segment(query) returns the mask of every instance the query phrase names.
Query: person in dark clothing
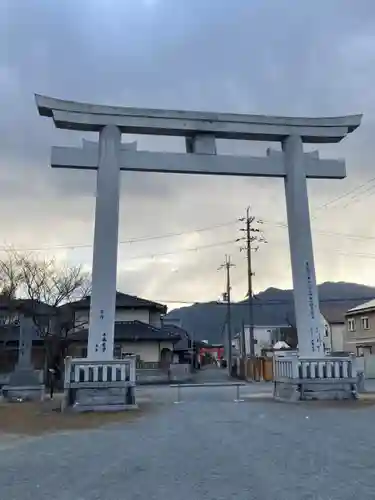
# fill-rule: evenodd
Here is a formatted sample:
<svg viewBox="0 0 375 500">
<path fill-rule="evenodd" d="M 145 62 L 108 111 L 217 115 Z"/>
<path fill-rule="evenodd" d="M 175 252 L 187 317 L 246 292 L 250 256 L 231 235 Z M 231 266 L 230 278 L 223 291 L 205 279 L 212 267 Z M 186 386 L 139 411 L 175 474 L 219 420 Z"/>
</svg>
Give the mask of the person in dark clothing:
<svg viewBox="0 0 375 500">
<path fill-rule="evenodd" d="M 53 399 L 54 390 L 55 390 L 56 383 L 59 379 L 60 374 L 60 370 L 58 360 L 55 360 L 51 367 L 50 367 L 48 371 L 49 373 L 49 380 L 50 398 Z"/>
<path fill-rule="evenodd" d="M 51 367 L 48 371 L 49 373 L 49 384 L 50 394 L 50 398 L 53 399 L 54 390 L 55 384 L 55 369 Z"/>
</svg>

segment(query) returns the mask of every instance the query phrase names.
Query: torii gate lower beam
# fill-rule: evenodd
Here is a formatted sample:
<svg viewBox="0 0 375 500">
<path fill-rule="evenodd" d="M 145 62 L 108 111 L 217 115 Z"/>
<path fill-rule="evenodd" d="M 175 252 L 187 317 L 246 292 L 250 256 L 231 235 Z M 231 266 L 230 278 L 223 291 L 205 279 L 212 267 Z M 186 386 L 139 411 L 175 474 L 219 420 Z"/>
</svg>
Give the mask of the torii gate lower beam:
<svg viewBox="0 0 375 500">
<path fill-rule="evenodd" d="M 204 175 L 217 175 L 250 177 L 285 177 L 287 172 L 283 156 L 280 152 L 268 150 L 268 157 L 235 156 L 231 155 L 197 154 L 140 151 L 130 150 L 120 150 L 119 155 L 120 170 L 127 171 L 139 171 L 165 173 Z M 51 166 L 57 168 L 65 168 L 98 170 L 98 148 L 84 146 L 83 148 L 69 147 L 52 147 Z M 319 159 L 318 151 L 304 154 L 304 167 L 303 174 L 308 178 L 325 179 L 341 179 L 346 177 L 345 161 L 341 160 Z"/>
</svg>

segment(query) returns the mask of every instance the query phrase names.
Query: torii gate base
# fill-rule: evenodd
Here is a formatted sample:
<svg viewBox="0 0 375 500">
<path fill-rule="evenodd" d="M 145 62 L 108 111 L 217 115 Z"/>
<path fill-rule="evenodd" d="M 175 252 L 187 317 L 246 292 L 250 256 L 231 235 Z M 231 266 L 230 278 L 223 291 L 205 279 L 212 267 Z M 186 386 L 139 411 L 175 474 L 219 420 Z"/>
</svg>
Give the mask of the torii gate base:
<svg viewBox="0 0 375 500">
<path fill-rule="evenodd" d="M 65 362 L 64 387 L 64 395 L 62 403 L 62 411 L 70 409 L 77 412 L 96 411 L 106 412 L 107 411 L 119 411 L 133 409 L 137 408 L 135 397 L 135 365 L 136 361 L 135 356 L 128 356 L 124 359 L 104 361 L 94 361 L 84 358 L 85 359 L 66 357 Z"/>
<path fill-rule="evenodd" d="M 284 177 L 299 353 L 295 356 L 286 358 L 274 358 L 275 397 L 290 400 L 307 398 L 307 394 L 314 397 L 353 398 L 356 394 L 356 380 L 352 358 L 332 358 L 325 356 L 323 343 L 324 329 L 320 317 L 313 253 L 306 178 L 343 178 L 346 174 L 344 161 L 320 160 L 317 152 L 303 153 L 303 143 L 337 143 L 360 125 L 361 115 L 332 118 L 296 118 L 125 108 L 95 105 L 59 100 L 36 95 L 39 114 L 53 118 L 56 128 L 99 132 L 99 145 L 87 143 L 81 148 L 52 148 L 52 167 L 97 170 L 97 186 L 93 262 L 93 276 L 88 339 L 88 358 L 80 369 L 83 374 L 83 380 L 75 374 L 73 378 L 76 389 L 85 391 L 93 376 L 109 404 L 112 397 L 107 376 L 113 369 L 108 365 L 117 364 L 120 375 L 119 383 L 123 389 L 127 385 L 134 390 L 135 377 L 125 378 L 121 375 L 127 371 L 134 375 L 134 360 L 130 360 L 124 372 L 123 360 L 113 360 L 119 208 L 119 178 L 121 170 L 189 174 Z M 121 143 L 121 133 L 180 136 L 186 139 L 186 153 L 161 153 L 135 150 Z M 281 142 L 282 152 L 269 151 L 265 157 L 217 155 L 215 139 L 231 139 Z M 70 369 L 72 362 L 68 361 L 66 366 Z M 70 370 L 68 376 L 72 382 Z"/>
<path fill-rule="evenodd" d="M 355 356 L 342 357 L 306 358 L 297 355 L 291 356 L 281 354 L 274 357 L 273 369 L 274 373 L 274 398 L 283 401 L 289 401 L 293 402 L 307 400 L 338 400 L 357 399 L 358 395 L 357 384 L 358 379 L 356 371 Z"/>
</svg>

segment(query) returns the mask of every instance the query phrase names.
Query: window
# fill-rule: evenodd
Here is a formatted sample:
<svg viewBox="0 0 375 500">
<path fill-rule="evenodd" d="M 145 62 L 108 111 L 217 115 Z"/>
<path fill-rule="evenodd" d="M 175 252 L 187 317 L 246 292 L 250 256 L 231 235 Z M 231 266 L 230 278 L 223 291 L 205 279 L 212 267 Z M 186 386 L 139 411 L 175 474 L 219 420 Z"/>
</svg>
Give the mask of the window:
<svg viewBox="0 0 375 500">
<path fill-rule="evenodd" d="M 348 331 L 353 332 L 355 331 L 355 319 L 353 318 L 349 318 L 348 321 Z"/>
<path fill-rule="evenodd" d="M 115 344 L 114 349 L 114 358 L 117 359 L 121 359 L 122 357 L 122 348 L 121 344 Z"/>
<path fill-rule="evenodd" d="M 367 330 L 369 329 L 369 318 L 367 317 L 362 317 L 361 320 L 362 329 Z"/>
<path fill-rule="evenodd" d="M 17 313 L 6 313 L 0 317 L 0 325 L 19 325 L 19 319 L 20 321 L 19 314 Z"/>
</svg>

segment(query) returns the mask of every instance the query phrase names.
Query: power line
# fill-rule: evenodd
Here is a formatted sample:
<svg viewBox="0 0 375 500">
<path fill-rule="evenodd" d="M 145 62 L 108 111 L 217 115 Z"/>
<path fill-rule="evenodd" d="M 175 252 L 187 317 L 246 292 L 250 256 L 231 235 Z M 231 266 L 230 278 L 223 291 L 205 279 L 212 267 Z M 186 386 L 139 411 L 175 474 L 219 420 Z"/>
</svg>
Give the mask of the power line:
<svg viewBox="0 0 375 500">
<path fill-rule="evenodd" d="M 205 227 L 185 231 L 135 238 L 130 238 L 126 240 L 120 240 L 119 245 L 138 243 L 161 239 L 165 239 L 182 236 L 188 234 L 204 232 L 229 226 L 238 223 L 238 219 L 227 222 Z M 40 247 L 24 247 L 0 246 L 0 251 L 6 251 L 10 248 L 15 251 L 28 251 L 33 252 L 64 249 L 72 250 L 79 249 L 92 248 L 93 244 L 73 244 L 51 245 Z M 355 234 L 335 232 L 320 230 L 314 230 L 315 233 L 331 236 L 335 236 L 356 239 L 375 240 L 375 236 Z M 319 211 L 359 190 L 368 184 L 375 181 L 375 177 L 356 187 L 315 209 Z M 271 224 L 286 229 L 289 225 L 285 222 L 262 219 L 263 223 Z M 361 193 L 362 194 L 368 191 L 375 190 L 375 186 L 371 186 L 370 188 Z M 169 252 L 164 255 L 169 255 Z"/>
<path fill-rule="evenodd" d="M 161 252 L 144 254 L 134 255 L 126 257 L 127 260 L 133 260 L 150 259 L 167 256 L 179 254 L 187 252 L 198 252 L 202 250 L 223 246 L 238 243 L 241 238 L 237 238 L 228 240 L 220 241 L 214 243 L 206 244 L 198 246 L 165 252 Z M 330 249 L 330 251 L 335 252 L 335 255 L 364 258 L 375 259 L 375 253 L 344 252 L 338 249 Z M 318 247 L 317 250 L 325 250 Z"/>
<path fill-rule="evenodd" d="M 356 239 L 371 240 L 375 240 L 375 236 L 350 233 L 341 233 L 339 232 L 327 231 L 320 230 L 315 232 L 323 235 L 332 236 L 337 236 L 344 237 L 350 239 Z"/>
<path fill-rule="evenodd" d="M 316 233 L 329 236 L 345 237 L 346 238 L 352 239 L 375 240 L 375 236 L 368 235 L 364 235 L 352 233 L 344 233 L 331 231 L 319 230 L 314 230 L 313 228 L 313 232 Z M 273 221 L 265 219 L 261 220 L 266 224 L 275 225 L 273 226 L 279 227 L 284 229 L 288 228 L 288 224 L 285 222 L 277 221 Z"/>
<path fill-rule="evenodd" d="M 133 256 L 127 257 L 127 260 L 139 259 L 143 259 L 153 258 L 172 255 L 180 253 L 190 252 L 194 252 L 209 248 L 212 248 L 226 245 L 236 243 L 237 239 L 228 240 L 215 243 L 198 246 L 195 247 L 182 249 L 168 252 L 156 253 L 144 255 Z"/>
<path fill-rule="evenodd" d="M 341 208 L 346 208 L 359 197 L 366 193 L 371 194 L 375 191 L 375 186 L 371 184 L 375 183 L 375 177 L 372 177 L 363 183 L 340 195 L 330 200 L 318 207 L 312 210 L 314 213 L 312 214 L 311 219 L 312 220 L 316 219 L 320 214 L 315 213 L 325 209 L 339 201 L 343 200 L 349 196 L 355 194 L 348 200 L 350 201 Z M 375 237 L 360 235 L 353 235 L 342 233 L 322 231 L 317 230 L 313 232 L 321 234 L 340 236 L 351 238 L 362 239 L 375 239 Z M 288 227 L 288 224 L 284 222 L 275 222 L 274 224 L 280 227 Z M 369 186 L 363 191 L 361 191 L 365 186 Z M 272 223 L 271 221 L 263 221 L 265 222 Z"/>
<path fill-rule="evenodd" d="M 334 249 L 330 249 L 330 251 L 335 253 L 335 255 L 344 256 L 355 257 L 364 258 L 373 259 L 375 258 L 375 254 L 371 253 L 350 252 L 342 252 L 339 250 Z M 320 251 L 322 251 L 326 249 L 320 248 L 317 249 Z"/>
<path fill-rule="evenodd" d="M 182 236 L 188 234 L 198 233 L 212 230 L 236 224 L 239 220 L 237 219 L 228 222 L 200 228 L 185 231 L 133 238 L 119 241 L 119 245 L 145 242 L 154 240 L 172 238 Z M 51 245 L 40 247 L 10 247 L 15 251 L 41 251 L 65 249 L 77 249 L 92 248 L 93 244 L 73 244 Z M 319 211 L 326 208 L 335 203 L 358 191 L 369 184 L 375 182 L 375 176 L 360 185 L 331 200 L 316 208 L 314 211 Z M 375 236 L 371 236 L 352 234 L 315 230 L 316 233 L 328 235 L 359 239 L 375 239 Z M 284 222 L 276 222 L 263 219 L 264 222 L 278 226 L 287 228 L 288 224 Z M 375 191 L 375 186 L 368 186 L 370 187 L 353 198 L 353 201 L 359 196 L 367 192 Z M 0 247 L 0 251 L 5 251 L 10 248 L 4 245 Z M 316 217 L 313 214 L 312 220 Z M 344 208 L 350 204 L 349 202 Z"/>
<path fill-rule="evenodd" d="M 165 252 L 144 254 L 136 255 L 127 257 L 127 260 L 146 259 L 167 256 L 181 253 L 198 251 L 239 242 L 239 238 L 236 239 L 221 241 L 189 248 Z M 206 231 L 238 223 L 238 220 L 230 222 L 191 231 L 154 236 L 137 239 L 131 239 L 119 242 L 119 244 L 123 244 L 162 238 L 165 238 L 198 232 Z M 6 251 L 10 249 L 17 251 L 39 251 L 62 248 L 71 249 L 92 247 L 92 245 L 63 245 L 59 246 L 55 246 L 35 248 L 28 248 L 0 247 L 0 251 Z M 375 236 L 325 231 L 316 231 L 317 233 L 332 236 L 341 236 L 347 238 L 369 240 L 375 240 Z M 375 254 L 371 253 L 349 252 L 343 252 L 338 249 L 329 249 L 337 255 L 374 259 Z M 284 229 L 288 227 L 286 223 L 262 219 L 260 222 L 273 225 Z M 318 246 L 317 250 L 320 250 Z"/>
<path fill-rule="evenodd" d="M 348 199 L 350 200 L 342 207 L 344 209 L 356 202 L 362 200 L 364 196 L 365 198 L 370 196 L 374 193 L 375 189 L 375 186 L 371 185 L 368 188 L 355 195 Z"/>
<path fill-rule="evenodd" d="M 128 240 L 120 241 L 119 244 L 124 244 L 141 242 L 159 239 L 163 239 L 167 238 L 176 237 L 188 234 L 197 233 L 208 231 L 228 226 L 237 223 L 237 219 L 231 221 L 201 228 L 185 231 L 174 233 L 169 233 L 153 236 L 137 238 L 130 239 Z"/>
<path fill-rule="evenodd" d="M 238 223 L 238 218 L 228 222 L 205 227 L 191 230 L 172 233 L 161 234 L 161 235 L 148 236 L 137 238 L 132 238 L 125 240 L 119 241 L 119 245 L 137 243 L 150 241 L 160 239 L 164 239 L 181 236 L 189 234 L 198 233 L 212 230 L 232 225 Z M 38 251 L 66 249 L 92 248 L 93 244 L 67 244 L 50 246 L 38 247 L 32 247 L 34 248 L 27 247 L 17 248 L 10 246 L 0 246 L 0 251 L 5 251 L 11 249 L 15 251 Z"/>
<path fill-rule="evenodd" d="M 375 177 L 371 178 L 365 182 L 342 194 L 330 200 L 319 207 L 318 207 L 313 211 L 320 211 L 339 201 L 356 192 L 361 190 L 364 187 L 371 183 L 375 182 Z M 313 219 L 316 217 L 314 216 L 311 218 Z"/>
</svg>

